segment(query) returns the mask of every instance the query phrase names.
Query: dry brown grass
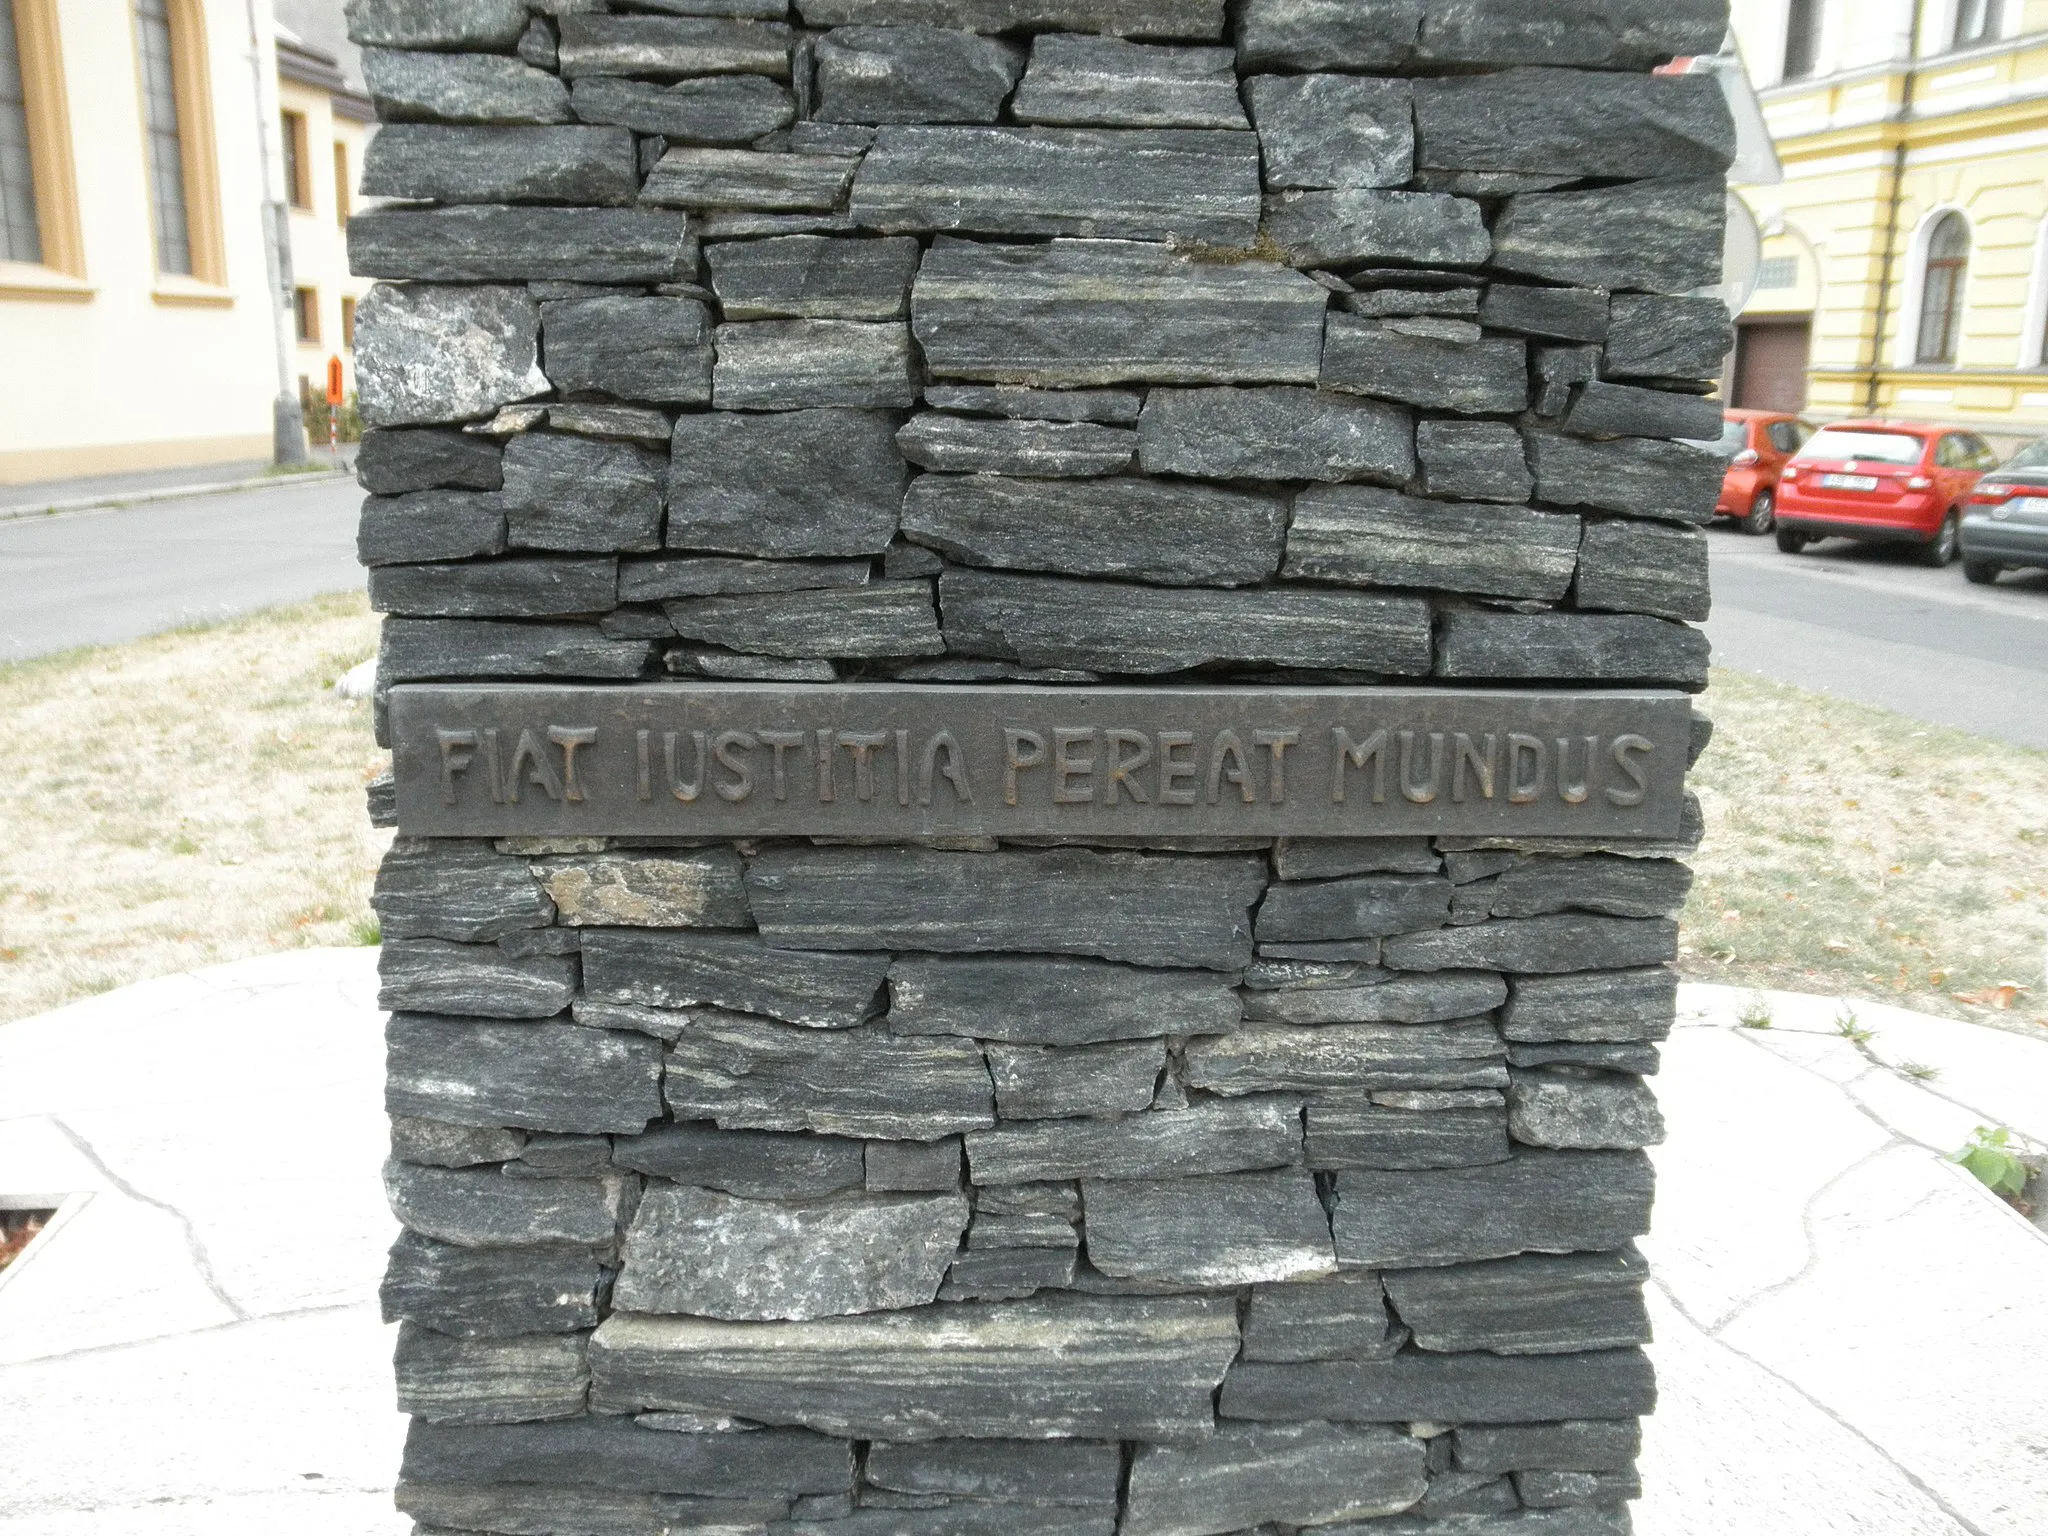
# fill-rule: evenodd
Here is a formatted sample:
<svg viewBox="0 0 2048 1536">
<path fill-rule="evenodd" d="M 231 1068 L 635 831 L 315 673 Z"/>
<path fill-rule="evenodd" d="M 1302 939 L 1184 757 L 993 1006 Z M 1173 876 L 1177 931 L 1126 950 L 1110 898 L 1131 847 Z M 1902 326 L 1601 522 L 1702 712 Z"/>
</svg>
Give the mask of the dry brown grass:
<svg viewBox="0 0 2048 1536">
<path fill-rule="evenodd" d="M 284 948 L 365 942 L 376 930 L 365 898 L 387 836 L 367 825 L 361 789 L 382 758 L 371 740 L 368 704 L 343 702 L 328 691 L 335 677 L 374 650 L 376 622 L 360 594 L 325 598 L 225 623 L 0 667 L 0 777 L 11 789 L 0 815 L 0 1020 L 22 1017 L 131 981 Z"/>
<path fill-rule="evenodd" d="M 1706 811 L 1707 837 L 1696 861 L 1698 879 L 1686 912 L 1682 964 L 1697 979 L 1865 997 L 1987 1023 L 2048 1030 L 2048 753 L 2015 747 L 1739 673 L 1716 671 L 1702 707 L 1716 720 L 1716 736 L 1694 777 Z M 2026 988 L 1997 1007 L 2001 984 Z"/>
</svg>

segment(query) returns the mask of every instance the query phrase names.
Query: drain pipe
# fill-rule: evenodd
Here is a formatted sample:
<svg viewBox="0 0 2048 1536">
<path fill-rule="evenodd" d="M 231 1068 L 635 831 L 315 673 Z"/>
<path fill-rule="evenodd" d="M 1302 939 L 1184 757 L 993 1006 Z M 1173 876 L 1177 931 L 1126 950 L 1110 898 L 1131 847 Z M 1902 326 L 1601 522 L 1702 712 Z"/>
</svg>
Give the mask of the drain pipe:
<svg viewBox="0 0 2048 1536">
<path fill-rule="evenodd" d="M 273 462 L 280 466 L 300 465 L 309 461 L 301 403 L 293 386 L 294 327 L 288 316 L 291 302 L 292 278 L 287 207 L 279 192 L 279 152 L 274 147 L 280 119 L 274 93 L 275 71 L 274 48 L 267 48 L 259 17 L 270 15 L 269 0 L 246 0 L 262 196 L 260 208 L 279 390 L 273 404 Z"/>
<path fill-rule="evenodd" d="M 1916 100 L 1918 77 L 1917 59 L 1925 0 L 1912 0 L 1901 101 L 1892 119 L 1898 124 L 1898 140 L 1893 149 L 1887 201 L 1886 235 L 1882 253 L 1865 388 L 1864 414 L 1872 418 L 1880 413 L 1885 331 L 1890 312 L 1907 160 L 1907 137 Z"/>
</svg>

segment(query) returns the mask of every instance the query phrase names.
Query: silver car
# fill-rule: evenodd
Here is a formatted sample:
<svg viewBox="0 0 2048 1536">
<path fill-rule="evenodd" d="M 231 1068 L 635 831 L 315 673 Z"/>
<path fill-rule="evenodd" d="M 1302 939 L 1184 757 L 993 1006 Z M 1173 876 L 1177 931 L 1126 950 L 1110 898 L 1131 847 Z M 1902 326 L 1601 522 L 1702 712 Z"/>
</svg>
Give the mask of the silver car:
<svg viewBox="0 0 2048 1536">
<path fill-rule="evenodd" d="M 1968 580 L 1982 585 L 1995 581 L 2001 570 L 2031 567 L 2048 569 L 2048 440 L 2038 440 L 2021 449 L 1997 469 L 1984 475 L 1973 489 L 1959 528 L 1963 570 Z"/>
</svg>

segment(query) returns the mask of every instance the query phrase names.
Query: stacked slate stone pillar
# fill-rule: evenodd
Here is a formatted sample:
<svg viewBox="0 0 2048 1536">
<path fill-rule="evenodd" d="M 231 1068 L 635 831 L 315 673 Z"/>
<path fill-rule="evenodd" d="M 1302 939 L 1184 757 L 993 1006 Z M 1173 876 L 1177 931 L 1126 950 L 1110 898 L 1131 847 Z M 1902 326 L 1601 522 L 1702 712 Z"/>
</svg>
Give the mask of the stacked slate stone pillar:
<svg viewBox="0 0 2048 1536">
<path fill-rule="evenodd" d="M 349 242 L 357 271 L 386 280 L 360 307 L 362 555 L 381 612 L 380 722 L 409 684 L 965 687 L 1696 691 L 1706 680 L 1707 520 L 1719 489 L 1713 377 L 1731 340 L 1715 284 L 1732 129 L 1712 78 L 1650 72 L 1721 43 L 1721 0 L 918 0 L 352 0 L 351 21 L 381 118 Z M 1221 836 L 1206 808 L 1280 798 L 1285 743 L 1192 754 L 1190 777 L 1089 733 L 1022 765 L 1082 809 L 1124 793 L 1191 807 L 1183 835 L 932 836 L 426 836 L 405 823 L 379 877 L 397 1240 L 385 1289 L 409 1434 L 398 1498 L 424 1536 L 1168 1536 L 1627 1532 L 1640 1418 L 1654 1406 L 1643 1292 L 1659 1041 L 1673 1023 L 1676 927 L 1698 815 L 1657 835 Z M 640 777 L 664 804 L 886 798 L 954 805 L 953 760 L 861 737 L 641 735 Z M 442 734 L 435 792 L 575 817 L 598 747 L 573 732 Z M 1532 773 L 1530 799 L 1599 802 L 1571 736 L 1482 763 L 1437 736 L 1376 764 L 1411 808 Z"/>
</svg>

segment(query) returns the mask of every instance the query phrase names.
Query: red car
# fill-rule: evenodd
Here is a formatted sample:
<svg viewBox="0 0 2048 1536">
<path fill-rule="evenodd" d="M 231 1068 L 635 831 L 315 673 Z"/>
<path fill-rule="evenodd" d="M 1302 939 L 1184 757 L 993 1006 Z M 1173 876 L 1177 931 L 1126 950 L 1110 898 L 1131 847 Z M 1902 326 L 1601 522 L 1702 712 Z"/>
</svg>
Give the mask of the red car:
<svg viewBox="0 0 2048 1536">
<path fill-rule="evenodd" d="M 1872 542 L 1917 544 L 1923 563 L 1944 567 L 1956 558 L 1962 510 L 1981 475 L 1997 466 L 1997 456 L 1981 438 L 1967 431 L 1867 419 L 1825 426 L 1796 453 L 1782 472 L 1777 504 L 1778 549 L 1794 555 L 1815 539 L 1836 536 Z"/>
<path fill-rule="evenodd" d="M 1719 441 L 1699 444 L 1723 455 L 1729 461 L 1714 515 L 1736 519 L 1746 533 L 1758 535 L 1772 532 L 1776 524 L 1776 500 L 1783 466 L 1814 430 L 1799 418 L 1786 413 L 1749 409 L 1724 410 L 1724 430 Z"/>
</svg>

